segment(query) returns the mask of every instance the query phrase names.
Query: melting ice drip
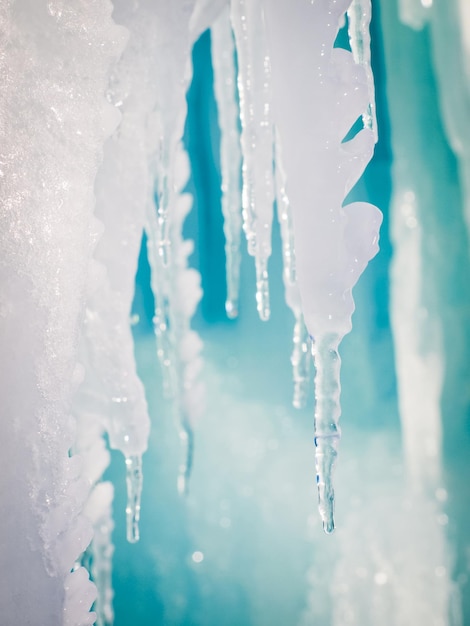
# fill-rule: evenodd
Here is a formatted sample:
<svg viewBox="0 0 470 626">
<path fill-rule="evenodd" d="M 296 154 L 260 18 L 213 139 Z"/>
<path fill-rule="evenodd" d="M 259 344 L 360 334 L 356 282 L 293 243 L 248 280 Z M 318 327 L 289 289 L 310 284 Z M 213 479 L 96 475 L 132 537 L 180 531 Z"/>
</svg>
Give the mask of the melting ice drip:
<svg viewBox="0 0 470 626">
<path fill-rule="evenodd" d="M 326 532 L 334 530 L 332 474 L 339 437 L 339 341 L 351 329 L 352 288 L 377 248 L 380 213 L 367 203 L 342 204 L 372 156 L 376 130 L 368 30 L 370 0 L 269 0 L 168 0 L 114 1 L 113 19 L 108 1 L 19 0 L 1 5 L 3 94 L 0 106 L 2 140 L 1 171 L 3 264 L 1 282 L 6 285 L 0 307 L 8 331 L 26 340 L 17 347 L 26 366 L 20 386 L 6 370 L 2 377 L 7 398 L 10 385 L 17 392 L 7 408 L 20 425 L 10 432 L 13 447 L 24 446 L 24 497 L 34 496 L 26 520 L 45 561 L 30 567 L 35 579 L 45 580 L 41 568 L 55 576 L 51 586 L 66 579 L 65 624 L 91 623 L 95 616 L 87 611 L 93 598 L 85 569 L 78 565 L 69 573 L 88 542 L 92 524 L 96 533 L 90 556 L 94 578 L 101 586 L 97 608 L 99 624 L 112 623 L 110 576 L 111 490 L 99 481 L 109 460 L 102 436 L 107 433 L 111 447 L 121 450 L 126 460 L 128 540 L 138 541 L 143 454 L 147 445 L 149 419 L 143 386 L 137 375 L 130 318 L 134 279 L 142 236 L 146 232 L 155 303 L 155 330 L 166 389 L 175 399 L 184 449 L 178 486 L 185 492 L 191 463 L 192 426 L 203 406 L 199 375 L 201 342 L 189 325 L 200 295 L 199 274 L 187 266 L 192 243 L 183 240 L 181 227 L 192 202 L 182 191 L 190 171 L 181 143 L 186 113 L 185 95 L 191 75 L 190 50 L 202 30 L 212 27 L 215 87 L 222 138 L 222 178 L 227 260 L 227 314 L 237 316 L 241 226 L 256 264 L 256 306 L 262 321 L 270 317 L 268 277 L 274 197 L 281 225 L 286 299 L 295 316 L 293 363 L 295 406 L 302 406 L 307 395 L 311 349 L 316 369 L 315 439 L 320 510 Z M 344 13 L 348 13 L 352 53 L 333 48 Z M 43 606 L 44 616 L 24 614 L 22 622 L 58 623 L 57 606 Z M 363 117 L 364 127 L 351 141 L 342 142 L 358 117 Z M 78 426 L 71 459 L 73 428 L 66 417 L 71 410 Z M 12 344 L 5 341 L 5 362 L 13 362 Z M 13 608 L 4 618 L 11 623 L 19 619 Z M 52 146 L 38 161 L 44 142 Z M 30 167 L 29 180 L 23 177 L 25 161 Z M 234 41 L 239 71 L 235 77 Z M 238 138 L 238 105 L 241 125 L 240 144 Z M 77 452 L 84 461 L 80 475 Z M 44 113 L 39 124 L 33 111 Z M 48 589 L 44 597 L 60 597 Z M 36 311 L 32 321 L 25 311 Z M 243 182 L 240 195 L 240 162 Z"/>
</svg>

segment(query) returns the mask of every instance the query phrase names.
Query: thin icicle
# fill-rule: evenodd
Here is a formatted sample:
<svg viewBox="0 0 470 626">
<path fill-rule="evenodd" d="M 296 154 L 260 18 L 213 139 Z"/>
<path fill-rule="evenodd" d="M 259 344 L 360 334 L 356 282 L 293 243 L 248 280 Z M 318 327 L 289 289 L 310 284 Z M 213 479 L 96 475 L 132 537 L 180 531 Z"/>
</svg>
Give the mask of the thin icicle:
<svg viewBox="0 0 470 626">
<path fill-rule="evenodd" d="M 143 480 L 142 467 L 142 458 L 139 456 L 126 457 L 126 475 L 127 495 L 126 518 L 126 534 L 127 540 L 131 543 L 136 543 L 140 538 L 139 523 L 140 519 L 141 497 Z"/>
<path fill-rule="evenodd" d="M 175 391 L 174 351 L 172 335 L 170 281 L 171 277 L 170 268 L 164 266 L 162 257 L 159 252 L 158 233 L 158 221 L 153 203 L 149 202 L 148 206 L 146 227 L 148 260 L 151 268 L 151 286 L 155 302 L 153 322 L 157 345 L 157 355 L 160 363 L 162 374 L 164 395 L 168 398 L 174 397 Z"/>
<path fill-rule="evenodd" d="M 155 209 L 149 202 L 146 229 L 148 240 L 148 250 L 151 269 L 151 284 L 155 298 L 155 327 L 158 344 L 158 351 L 164 375 L 164 385 L 173 402 L 174 410 L 180 436 L 182 460 L 179 465 L 179 474 L 177 480 L 177 488 L 180 493 L 186 493 L 191 470 L 194 443 L 192 425 L 201 412 L 202 404 L 202 387 L 198 380 L 198 375 L 202 365 L 200 354 L 202 347 L 202 342 L 197 334 L 191 330 L 190 323 L 202 294 L 199 273 L 188 266 L 188 258 L 193 249 L 193 242 L 182 239 L 183 224 L 192 205 L 191 195 L 182 192 L 189 178 L 189 158 L 179 142 L 175 149 L 174 164 L 174 185 L 169 199 L 172 207 L 172 215 L 170 233 L 172 244 L 172 253 L 169 264 L 165 267 L 158 251 L 158 239 L 157 218 Z"/>
<path fill-rule="evenodd" d="M 204 409 L 204 388 L 199 379 L 199 374 L 202 367 L 202 360 L 200 356 L 203 344 L 198 334 L 191 329 L 191 321 L 202 295 L 199 272 L 188 266 L 188 258 L 193 249 L 193 242 L 183 238 L 183 224 L 192 206 L 192 196 L 182 192 L 189 177 L 190 168 L 188 156 L 180 143 L 175 153 L 175 185 L 174 218 L 172 222 L 172 239 L 174 247 L 174 277 L 172 284 L 174 340 L 175 368 L 177 375 L 175 383 L 175 409 L 179 424 L 182 460 L 179 465 L 179 472 L 177 483 L 179 493 L 187 494 L 193 459 L 194 445 L 193 425 Z"/>
<path fill-rule="evenodd" d="M 286 302 L 291 309 L 295 318 L 293 337 L 293 349 L 291 357 L 293 372 L 294 391 L 293 396 L 293 406 L 300 409 L 304 407 L 307 399 L 310 380 L 311 352 L 311 341 L 302 314 L 300 298 L 296 277 L 295 260 L 294 234 L 291 208 L 286 190 L 285 172 L 283 168 L 279 135 L 275 131 L 275 176 L 277 213 L 280 226 L 282 245 L 283 269 L 283 276 L 285 288 Z"/>
<path fill-rule="evenodd" d="M 378 231 L 382 216 L 375 207 L 363 202 L 344 204 L 345 196 L 358 180 L 373 153 L 374 137 L 371 128 L 363 128 L 351 141 L 343 141 L 355 120 L 366 111 L 370 99 L 365 66 L 355 62 L 351 53 L 334 46 L 343 14 L 351 2 L 344 0 L 340 2 L 293 0 L 287 4 L 284 0 L 271 0 L 264 5 L 272 62 L 272 77 L 274 122 L 282 140 L 282 153 L 294 224 L 296 274 L 304 319 L 311 337 L 315 338 L 314 354 L 317 371 L 316 452 L 320 508 L 326 532 L 334 529 L 331 474 L 339 438 L 339 357 L 337 351 L 339 341 L 351 328 L 351 318 L 354 307 L 352 289 L 368 262 L 378 251 Z M 295 32 L 295 37 L 285 36 Z"/>
<path fill-rule="evenodd" d="M 170 175 L 169 150 L 167 138 L 164 133 L 160 139 L 158 169 L 156 184 L 157 236 L 157 250 L 163 267 L 167 267 L 170 262 L 171 243 L 170 230 L 170 200 L 169 183 Z"/>
<path fill-rule="evenodd" d="M 263 8 L 259 0 L 233 0 L 231 4 L 231 18 L 236 42 L 238 61 L 238 85 L 242 131 L 241 140 L 243 159 L 242 175 L 243 179 L 242 203 L 243 209 L 243 226 L 247 240 L 249 254 L 255 257 L 257 294 L 256 298 L 258 312 L 262 320 L 267 320 L 270 315 L 267 263 L 271 253 L 271 234 L 273 203 L 273 129 L 271 113 L 271 66 L 265 33 Z"/>
<path fill-rule="evenodd" d="M 326 334 L 313 342 L 312 352 L 316 369 L 315 386 L 316 407 L 315 412 L 315 448 L 316 476 L 319 501 L 319 509 L 325 532 L 329 534 L 335 529 L 334 514 L 334 494 L 332 478 L 332 474 L 338 451 L 338 446 L 341 434 L 339 423 L 339 418 L 341 413 L 340 400 L 340 368 L 341 362 L 338 351 L 338 346 L 341 338 L 336 334 Z"/>
<path fill-rule="evenodd" d="M 282 162 L 281 150 L 279 133 L 276 128 L 275 133 L 275 175 L 276 193 L 277 213 L 280 226 L 282 245 L 283 269 L 284 282 L 290 285 L 294 285 L 296 281 L 295 254 L 294 243 L 294 230 L 292 220 L 292 212 L 286 190 L 286 178 Z"/>
<path fill-rule="evenodd" d="M 371 65 L 370 32 L 369 28 L 371 19 L 371 0 L 353 0 L 347 12 L 348 20 L 348 30 L 351 48 L 355 62 L 363 66 L 365 70 L 366 75 L 369 100 L 367 111 L 363 116 L 363 122 L 365 127 L 371 129 L 374 135 L 375 143 L 378 139 L 375 98 L 375 88 Z"/>
<path fill-rule="evenodd" d="M 220 149 L 222 184 L 222 211 L 224 218 L 226 265 L 226 282 L 227 286 L 226 311 L 229 318 L 234 318 L 238 316 L 239 285 L 241 256 L 240 251 L 242 220 L 241 212 L 242 208 L 240 185 L 241 153 L 238 126 L 239 115 L 236 90 L 235 49 L 231 27 L 229 10 L 227 6 L 211 28 L 211 49 L 214 74 L 214 91 L 217 104 L 221 141 Z"/>
<path fill-rule="evenodd" d="M 293 337 L 293 350 L 291 358 L 293 369 L 294 392 L 293 397 L 293 406 L 299 409 L 305 406 L 308 394 L 310 379 L 311 349 L 311 340 L 302 315 L 300 311 L 297 311 Z"/>
<path fill-rule="evenodd" d="M 181 446 L 181 454 L 182 460 L 179 465 L 177 481 L 177 487 L 179 495 L 187 495 L 189 491 L 189 484 L 192 468 L 194 445 L 194 434 L 191 426 L 188 421 L 184 426 L 182 426 L 179 434 Z"/>
</svg>

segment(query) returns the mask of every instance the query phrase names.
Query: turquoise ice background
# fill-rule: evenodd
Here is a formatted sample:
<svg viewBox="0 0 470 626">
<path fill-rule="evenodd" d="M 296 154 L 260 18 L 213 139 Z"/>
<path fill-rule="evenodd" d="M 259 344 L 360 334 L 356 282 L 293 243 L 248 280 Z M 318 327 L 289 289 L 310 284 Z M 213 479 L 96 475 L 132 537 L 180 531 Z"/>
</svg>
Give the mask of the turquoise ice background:
<svg viewBox="0 0 470 626">
<path fill-rule="evenodd" d="M 193 50 L 194 76 L 188 95 L 189 108 L 185 139 L 191 160 L 194 207 L 184 227 L 197 246 L 191 262 L 201 272 L 204 296 L 193 324 L 204 340 L 207 412 L 195 426 L 195 456 L 189 496 L 180 497 L 175 488 L 181 454 L 171 403 L 163 398 L 152 325 L 153 303 L 149 285 L 149 268 L 143 252 L 139 263 L 134 310 L 141 321 L 134 327 L 139 372 L 145 384 L 152 422 L 149 450 L 145 456 L 140 543 L 132 546 L 125 541 L 125 479 L 123 458 L 115 452 L 107 476 L 115 483 L 114 575 L 116 626 L 306 626 L 315 625 L 470 624 L 470 588 L 468 580 L 470 553 L 470 419 L 470 267 L 457 165 L 442 128 L 427 27 L 418 33 L 398 23 L 395 2 L 374 2 L 373 55 L 380 139 L 373 160 L 353 193 L 356 198 L 372 202 L 384 212 L 379 254 L 370 264 L 354 291 L 356 306 L 352 333 L 342 342 L 342 440 L 336 474 L 337 529 L 332 537 L 323 534 L 317 509 L 313 437 L 313 399 L 303 411 L 293 409 L 290 359 L 293 319 L 284 302 L 279 231 L 275 223 L 273 254 L 269 267 L 273 317 L 267 324 L 259 321 L 256 313 L 254 267 L 244 245 L 240 318 L 234 322 L 225 319 L 225 261 L 220 200 L 219 133 L 213 92 L 209 33 L 203 34 Z M 426 209 L 420 216 L 423 233 L 423 302 L 443 331 L 445 375 L 441 400 L 443 472 L 440 483 L 416 494 L 408 491 L 397 396 L 397 378 L 390 316 L 391 208 L 393 190 L 411 178 Z"/>
</svg>

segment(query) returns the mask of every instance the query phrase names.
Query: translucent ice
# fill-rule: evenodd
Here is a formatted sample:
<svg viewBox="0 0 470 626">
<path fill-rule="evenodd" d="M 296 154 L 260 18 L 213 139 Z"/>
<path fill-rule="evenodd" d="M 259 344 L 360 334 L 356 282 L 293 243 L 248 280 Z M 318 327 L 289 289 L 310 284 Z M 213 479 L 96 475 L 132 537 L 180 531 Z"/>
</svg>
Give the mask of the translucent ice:
<svg viewBox="0 0 470 626">
<path fill-rule="evenodd" d="M 273 170 L 273 124 L 271 112 L 271 67 L 265 31 L 263 4 L 261 0 L 232 0 L 231 5 L 231 18 L 236 41 L 238 64 L 238 88 L 240 103 L 240 116 L 242 128 L 241 140 L 243 159 L 243 226 L 248 244 L 248 252 L 255 258 L 256 272 L 256 296 L 258 313 L 262 320 L 267 320 L 270 315 L 268 276 L 268 260 L 271 253 L 271 231 L 274 195 Z"/>
<path fill-rule="evenodd" d="M 341 339 L 351 328 L 351 317 L 354 307 L 351 290 L 370 259 L 376 254 L 381 214 L 375 207 L 365 203 L 355 203 L 343 207 L 343 200 L 359 178 L 372 155 L 374 143 L 374 132 L 366 127 L 344 144 L 344 138 L 357 118 L 367 109 L 370 99 L 366 70 L 363 64 L 356 64 L 351 53 L 333 47 L 341 19 L 351 3 L 346 0 L 331 2 L 324 0 L 308 3 L 297 0 L 287 5 L 280 0 L 264 3 L 271 62 L 273 99 L 272 115 L 280 136 L 287 192 L 292 208 L 295 244 L 296 271 L 305 322 L 315 346 L 317 408 L 316 412 L 317 478 L 322 515 L 327 532 L 333 529 L 333 490 L 330 482 L 339 431 L 339 380 L 334 381 L 333 375 L 339 377 L 339 367 L 330 363 Z M 333 398 L 329 399 L 327 394 L 334 390 Z"/>
</svg>

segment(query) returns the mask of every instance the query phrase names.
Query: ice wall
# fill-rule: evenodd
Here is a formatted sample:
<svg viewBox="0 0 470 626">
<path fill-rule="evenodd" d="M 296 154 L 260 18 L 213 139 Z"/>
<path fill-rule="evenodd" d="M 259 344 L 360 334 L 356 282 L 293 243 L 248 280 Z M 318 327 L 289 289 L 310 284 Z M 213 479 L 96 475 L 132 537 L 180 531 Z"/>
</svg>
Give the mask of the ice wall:
<svg viewBox="0 0 470 626">
<path fill-rule="evenodd" d="M 93 218 L 94 184 L 104 142 L 119 122 L 119 112 L 104 99 L 110 65 L 121 52 L 126 42 L 126 32 L 111 20 L 111 4 L 102 1 L 62 3 L 21 0 L 3 3 L 0 10 L 2 95 L 0 103 L 1 133 L 1 358 L 2 436 L 5 443 L 1 498 L 5 505 L 1 523 L 1 561 L 5 572 L 0 593 L 3 623 L 91 624 L 94 616 L 87 614 L 95 594 L 84 569 L 69 574 L 75 561 L 91 539 L 92 529 L 81 513 L 89 488 L 81 473 L 79 457 L 68 455 L 76 433 L 71 415 L 71 398 L 80 381 L 80 369 L 77 362 L 79 330 L 86 293 L 94 289 L 94 269 L 89 259 L 96 240 Z"/>
</svg>

